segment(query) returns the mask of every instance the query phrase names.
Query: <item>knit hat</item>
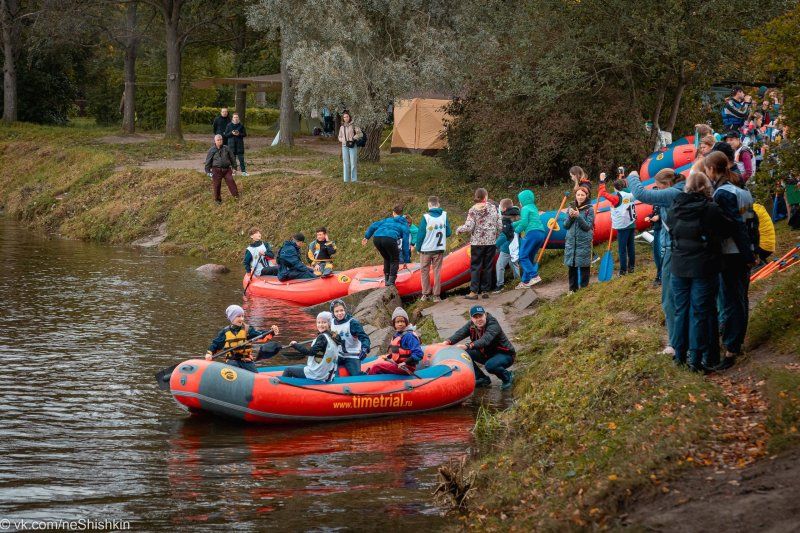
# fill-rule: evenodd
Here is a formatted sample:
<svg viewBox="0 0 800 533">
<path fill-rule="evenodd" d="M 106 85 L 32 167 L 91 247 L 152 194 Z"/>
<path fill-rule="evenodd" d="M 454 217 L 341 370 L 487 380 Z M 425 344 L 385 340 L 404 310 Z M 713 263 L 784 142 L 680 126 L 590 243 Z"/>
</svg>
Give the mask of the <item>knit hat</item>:
<svg viewBox="0 0 800 533">
<path fill-rule="evenodd" d="M 391 319 L 392 324 L 394 324 L 396 318 L 401 317 L 405 319 L 408 324 L 410 322 L 409 317 L 405 310 L 401 307 L 398 307 L 393 311 Z"/>
<path fill-rule="evenodd" d="M 234 304 L 227 307 L 225 313 L 228 319 L 232 323 L 239 316 L 244 316 L 244 311 L 242 307 Z"/>
<path fill-rule="evenodd" d="M 330 323 L 332 319 L 333 315 L 330 312 L 324 311 L 318 314 L 316 318 L 317 321 L 323 320 Z"/>
</svg>

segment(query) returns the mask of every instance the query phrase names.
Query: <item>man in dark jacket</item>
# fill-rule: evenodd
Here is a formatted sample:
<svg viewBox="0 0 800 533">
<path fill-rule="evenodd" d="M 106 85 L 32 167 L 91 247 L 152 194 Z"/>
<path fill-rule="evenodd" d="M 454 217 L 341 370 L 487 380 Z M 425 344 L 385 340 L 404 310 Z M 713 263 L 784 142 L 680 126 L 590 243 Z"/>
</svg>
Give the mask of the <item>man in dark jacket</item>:
<svg viewBox="0 0 800 533">
<path fill-rule="evenodd" d="M 476 386 L 488 386 L 491 382 L 489 377 L 478 367 L 478 363 L 483 364 L 486 370 L 500 379 L 502 383 L 501 388 L 506 389 L 510 388 L 513 382 L 513 373 L 506 369 L 513 364 L 515 356 L 515 350 L 496 318 L 486 312 L 482 306 L 473 306 L 470 310 L 471 320 L 444 342 L 447 344 L 454 345 L 469 336 L 471 342 L 456 345 L 465 350 L 472 360 L 476 378 Z"/>
<path fill-rule="evenodd" d="M 240 121 L 238 113 L 232 114 L 232 120 L 227 126 L 223 134 L 226 144 L 231 151 L 238 159 L 240 168 L 243 176 L 247 176 L 244 154 L 244 138 L 247 134 L 244 126 Z"/>
<path fill-rule="evenodd" d="M 232 196 L 237 200 L 239 196 L 238 189 L 233 177 L 236 170 L 236 160 L 228 147 L 224 145 L 222 135 L 215 135 L 214 139 L 215 145 L 210 148 L 207 154 L 205 165 L 205 171 L 212 179 L 212 185 L 214 200 L 217 204 L 221 204 L 221 182 L 224 179 Z"/>
<path fill-rule="evenodd" d="M 228 125 L 231 121 L 231 119 L 228 115 L 228 110 L 227 106 L 220 109 L 220 115 L 216 117 L 213 121 L 212 126 L 214 135 L 224 135 L 225 132 Z"/>
<path fill-rule="evenodd" d="M 305 242 L 305 237 L 302 233 L 294 234 L 293 239 L 285 241 L 278 253 L 278 277 L 279 281 L 286 281 L 294 279 L 311 279 L 315 278 L 314 271 L 302 262 L 299 244 Z"/>
</svg>

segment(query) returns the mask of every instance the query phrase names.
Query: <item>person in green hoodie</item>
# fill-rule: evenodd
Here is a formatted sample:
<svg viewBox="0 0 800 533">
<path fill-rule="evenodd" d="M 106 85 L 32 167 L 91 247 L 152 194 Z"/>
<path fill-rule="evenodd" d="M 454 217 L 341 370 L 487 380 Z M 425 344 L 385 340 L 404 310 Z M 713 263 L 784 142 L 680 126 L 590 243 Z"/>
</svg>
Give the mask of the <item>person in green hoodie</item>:
<svg viewBox="0 0 800 533">
<path fill-rule="evenodd" d="M 545 227 L 541 220 L 539 210 L 535 203 L 535 194 L 530 190 L 523 190 L 517 195 L 521 206 L 520 219 L 513 223 L 513 231 L 521 235 L 519 254 L 519 261 L 522 272 L 521 282 L 516 288 L 528 288 L 542 281 L 538 274 L 539 265 L 535 258 L 546 237 Z"/>
</svg>

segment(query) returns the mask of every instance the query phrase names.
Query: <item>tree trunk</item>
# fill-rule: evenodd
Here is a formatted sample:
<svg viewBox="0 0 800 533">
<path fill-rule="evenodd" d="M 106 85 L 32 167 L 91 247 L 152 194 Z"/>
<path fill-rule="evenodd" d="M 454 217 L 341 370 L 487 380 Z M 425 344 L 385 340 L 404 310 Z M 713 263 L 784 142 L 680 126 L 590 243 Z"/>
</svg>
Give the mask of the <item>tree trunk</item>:
<svg viewBox="0 0 800 533">
<path fill-rule="evenodd" d="M 364 126 L 364 130 L 367 136 L 367 141 L 365 146 L 359 150 L 359 161 L 368 162 L 378 162 L 380 159 L 380 145 L 382 141 L 383 123 L 381 122 L 376 122 Z"/>
<path fill-rule="evenodd" d="M 241 122 L 245 122 L 246 104 L 246 100 L 247 92 L 246 94 L 247 84 L 235 84 L 235 111 L 239 116 Z"/>
<path fill-rule="evenodd" d="M 181 69 L 182 49 L 178 33 L 180 6 L 173 8 L 172 16 L 165 18 L 167 72 L 166 89 L 166 123 L 165 138 L 183 141 L 180 118 L 181 106 Z"/>
<path fill-rule="evenodd" d="M 3 121 L 7 123 L 15 122 L 18 116 L 17 101 L 17 72 L 16 68 L 17 48 L 19 33 L 19 24 L 16 18 L 18 11 L 18 0 L 1 0 L 0 5 L 2 20 L 2 33 L 4 60 L 3 70 L 4 78 L 4 98 Z"/>
<path fill-rule="evenodd" d="M 238 78 L 242 76 L 242 65 L 244 62 L 244 55 L 247 42 L 246 43 L 247 32 L 246 21 L 243 15 L 240 14 L 235 17 L 232 29 L 236 36 L 233 43 L 233 47 L 235 70 L 235 74 Z M 247 84 L 237 84 L 234 89 L 235 91 L 235 111 L 239 116 L 241 122 L 245 122 L 247 89 Z"/>
<path fill-rule="evenodd" d="M 659 139 L 660 125 L 660 116 L 663 106 L 666 91 L 666 87 L 663 83 L 658 90 L 656 105 L 652 119 L 652 126 L 650 138 L 651 144 L 654 144 Z"/>
<path fill-rule="evenodd" d="M 672 133 L 675 126 L 683 94 L 687 84 L 684 69 L 681 67 L 680 79 L 678 87 L 676 89 L 668 122 L 664 130 Z"/>
<path fill-rule="evenodd" d="M 293 100 L 294 94 L 288 64 L 288 53 L 289 49 L 288 40 L 282 32 L 281 39 L 281 79 L 282 83 L 279 126 L 280 132 L 280 143 L 289 146 L 293 146 L 293 126 L 295 113 Z"/>
<path fill-rule="evenodd" d="M 131 2 L 128 6 L 126 20 L 126 29 L 127 33 L 126 37 L 124 61 L 124 87 L 123 119 L 122 126 L 124 134 L 131 134 L 135 133 L 135 109 L 136 75 L 135 70 L 137 53 L 138 37 L 136 28 L 137 22 L 137 3 Z"/>
</svg>

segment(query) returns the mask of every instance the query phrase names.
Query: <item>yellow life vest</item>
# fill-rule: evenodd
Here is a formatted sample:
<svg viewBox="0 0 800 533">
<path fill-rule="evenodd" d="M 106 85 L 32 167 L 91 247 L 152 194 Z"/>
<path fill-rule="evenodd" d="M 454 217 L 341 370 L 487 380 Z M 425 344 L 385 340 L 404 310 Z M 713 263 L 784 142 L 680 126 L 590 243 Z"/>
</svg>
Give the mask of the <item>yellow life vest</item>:
<svg viewBox="0 0 800 533">
<path fill-rule="evenodd" d="M 770 216 L 762 204 L 754 203 L 753 206 L 753 210 L 758 218 L 760 243 L 759 242 L 759 247 L 764 250 L 770 252 L 774 252 L 776 247 L 776 235 L 774 225 Z"/>
<path fill-rule="evenodd" d="M 225 333 L 225 340 L 224 349 L 229 349 L 247 342 L 247 334 L 249 327 L 244 323 L 237 333 L 233 333 L 229 327 Z M 238 359 L 250 357 L 251 353 L 251 348 L 247 346 L 240 349 L 234 350 L 226 354 L 226 360 L 230 358 Z"/>
</svg>

